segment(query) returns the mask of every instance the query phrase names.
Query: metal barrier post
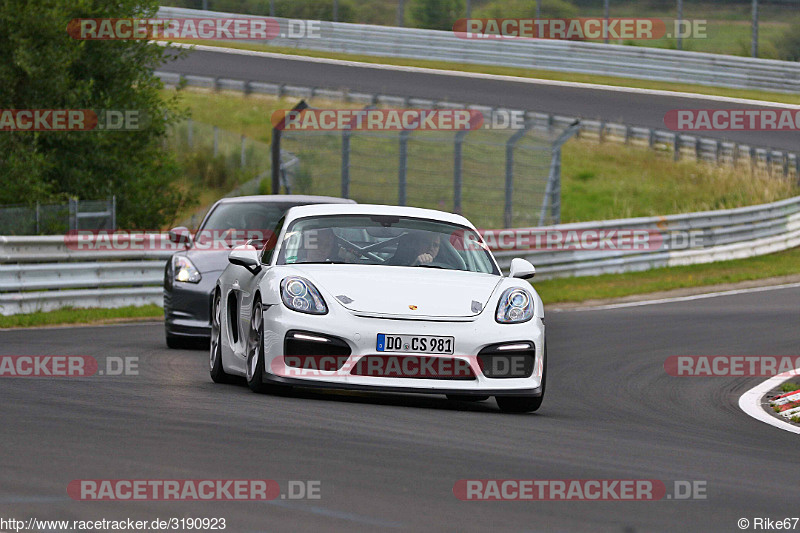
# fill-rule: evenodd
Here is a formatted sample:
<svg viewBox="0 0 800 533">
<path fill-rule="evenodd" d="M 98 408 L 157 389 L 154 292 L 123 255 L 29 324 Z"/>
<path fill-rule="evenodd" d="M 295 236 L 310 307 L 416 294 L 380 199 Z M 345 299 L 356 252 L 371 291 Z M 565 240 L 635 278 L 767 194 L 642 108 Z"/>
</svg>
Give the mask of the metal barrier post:
<svg viewBox="0 0 800 533">
<path fill-rule="evenodd" d="M 461 214 L 462 212 L 462 177 L 463 159 L 462 155 L 463 151 L 463 141 L 469 130 L 461 130 L 456 133 L 454 140 L 454 178 L 453 185 L 454 189 L 453 208 L 454 213 Z"/>
<path fill-rule="evenodd" d="M 68 221 L 69 230 L 78 231 L 78 202 L 76 198 L 70 197 L 68 200 L 69 220 Z"/>
<path fill-rule="evenodd" d="M 523 127 L 511 136 L 506 143 L 506 157 L 505 180 L 504 222 L 504 227 L 508 228 L 512 227 L 513 211 L 513 175 L 514 153 L 514 147 L 521 137 L 530 130 L 533 125 L 531 121 L 526 121 Z"/>
<path fill-rule="evenodd" d="M 555 140 L 552 147 L 550 171 L 541 209 L 540 211 L 539 226 L 544 226 L 549 201 L 551 216 L 555 224 L 560 223 L 560 193 L 561 189 L 560 185 L 561 179 L 561 148 L 566 141 L 574 135 L 581 127 L 580 121 L 576 120 Z"/>
<path fill-rule="evenodd" d="M 407 161 L 408 155 L 407 151 L 408 139 L 411 133 L 409 130 L 402 130 L 399 135 L 399 159 L 398 182 L 398 205 L 402 206 L 406 206 L 407 196 L 406 186 L 407 176 Z"/>
<path fill-rule="evenodd" d="M 280 144 L 281 140 L 281 133 L 285 125 L 285 115 L 278 123 L 273 125 L 271 141 L 271 194 L 280 194 L 281 156 Z M 302 111 L 310 106 L 302 99 L 291 111 Z"/>
<path fill-rule="evenodd" d="M 345 128 L 342 132 L 341 163 L 341 196 L 344 198 L 349 198 L 350 194 L 350 177 L 349 173 L 350 167 L 350 149 L 351 131 Z"/>
</svg>

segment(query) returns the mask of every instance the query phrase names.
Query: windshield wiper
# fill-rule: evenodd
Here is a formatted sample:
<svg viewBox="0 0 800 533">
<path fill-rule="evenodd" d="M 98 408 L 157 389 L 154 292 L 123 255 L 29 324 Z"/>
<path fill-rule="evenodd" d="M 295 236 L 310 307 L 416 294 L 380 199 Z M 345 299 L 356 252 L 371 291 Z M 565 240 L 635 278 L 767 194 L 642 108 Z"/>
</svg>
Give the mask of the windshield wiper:
<svg viewBox="0 0 800 533">
<path fill-rule="evenodd" d="M 420 264 L 414 266 L 424 268 L 441 269 L 445 269 L 445 267 L 440 266 L 436 265 L 432 265 Z"/>
</svg>

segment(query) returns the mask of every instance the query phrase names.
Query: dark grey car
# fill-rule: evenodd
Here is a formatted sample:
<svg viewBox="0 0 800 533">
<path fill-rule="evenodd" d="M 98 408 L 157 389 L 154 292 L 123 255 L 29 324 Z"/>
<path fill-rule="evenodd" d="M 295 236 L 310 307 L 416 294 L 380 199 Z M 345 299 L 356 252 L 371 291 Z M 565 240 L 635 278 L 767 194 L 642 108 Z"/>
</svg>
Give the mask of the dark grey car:
<svg viewBox="0 0 800 533">
<path fill-rule="evenodd" d="M 192 235 L 186 227 L 178 227 L 170 231 L 170 240 L 176 243 L 183 243 L 187 249 L 174 253 L 166 265 L 164 280 L 164 307 L 166 342 L 170 348 L 182 348 L 205 342 L 210 338 L 210 316 L 212 291 L 219 276 L 227 265 L 230 248 L 252 238 L 266 238 L 289 208 L 300 205 L 334 203 L 356 203 L 352 200 L 322 196 L 284 195 L 263 195 L 225 198 L 215 203 L 204 218 L 196 234 Z"/>
</svg>

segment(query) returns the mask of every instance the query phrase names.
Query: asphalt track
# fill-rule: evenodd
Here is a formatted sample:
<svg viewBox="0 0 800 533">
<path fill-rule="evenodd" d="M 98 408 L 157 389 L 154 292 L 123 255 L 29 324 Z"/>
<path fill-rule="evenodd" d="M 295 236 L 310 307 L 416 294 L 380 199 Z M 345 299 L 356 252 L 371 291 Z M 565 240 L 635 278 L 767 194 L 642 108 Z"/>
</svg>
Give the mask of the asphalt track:
<svg viewBox="0 0 800 533">
<path fill-rule="evenodd" d="M 704 99 L 613 91 L 582 87 L 571 87 L 513 81 L 451 76 L 314 62 L 298 59 L 266 57 L 197 50 L 188 53 L 185 58 L 165 64 L 158 70 L 202 76 L 209 76 L 335 89 L 345 88 L 356 91 L 452 101 L 545 112 L 591 119 L 601 119 L 652 128 L 666 129 L 663 118 L 667 111 L 674 109 L 755 109 L 760 106 L 735 104 Z M 704 137 L 726 139 L 757 146 L 793 151 L 800 150 L 800 131 L 770 131 L 762 132 L 731 131 L 727 132 L 701 132 Z"/>
<path fill-rule="evenodd" d="M 800 355 L 800 287 L 612 310 L 548 313 L 549 369 L 547 396 L 539 412 L 528 415 L 502 415 L 493 400 L 479 404 L 453 403 L 434 395 L 296 393 L 289 397 L 257 395 L 242 385 L 214 385 L 208 377 L 206 351 L 169 351 L 163 344 L 163 325 L 156 323 L 100 327 L 0 331 L 0 355 L 91 355 L 104 367 L 105 357 L 138 357 L 140 375 L 120 377 L 1 378 L 0 518 L 77 520 L 186 517 L 226 517 L 229 531 L 556 531 L 561 532 L 738 531 L 738 518 L 798 516 L 797 437 L 747 417 L 737 406 L 739 396 L 760 379 L 669 377 L 662 366 L 669 355 Z M 68 499 L 65 488 L 72 479 L 275 479 L 285 492 L 288 480 L 321 480 L 321 499 L 312 501 L 234 502 L 85 502 Z M 456 479 L 659 479 L 672 491 L 673 480 L 706 481 L 706 500 L 639 502 L 461 502 L 452 493 Z"/>
</svg>

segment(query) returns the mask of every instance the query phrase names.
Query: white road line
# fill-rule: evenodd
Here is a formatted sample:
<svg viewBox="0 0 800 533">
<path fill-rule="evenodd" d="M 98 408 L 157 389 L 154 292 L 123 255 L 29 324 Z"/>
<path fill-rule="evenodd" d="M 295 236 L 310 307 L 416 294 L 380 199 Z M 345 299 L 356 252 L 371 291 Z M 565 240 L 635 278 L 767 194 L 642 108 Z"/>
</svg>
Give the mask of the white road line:
<svg viewBox="0 0 800 533">
<path fill-rule="evenodd" d="M 796 105 L 776 102 L 665 90 L 637 88 L 599 84 L 574 82 L 481 73 L 385 64 L 285 54 L 269 52 L 236 49 L 203 45 L 193 45 L 182 43 L 168 43 L 156 40 L 157 44 L 183 48 L 189 48 L 200 51 L 215 52 L 276 59 L 284 59 L 297 61 L 393 71 L 492 80 L 561 87 L 566 87 L 648 95 L 685 98 L 730 103 L 787 109 L 800 109 L 800 105 Z"/>
<path fill-rule="evenodd" d="M 748 415 L 758 420 L 783 430 L 798 434 L 800 434 L 800 427 L 794 425 L 776 418 L 767 413 L 761 405 L 761 398 L 770 390 L 780 384 L 788 378 L 793 376 L 800 372 L 800 368 L 787 372 L 772 377 L 746 392 L 739 398 L 739 407 Z"/>
<path fill-rule="evenodd" d="M 695 300 L 724 296 L 752 293 L 791 288 L 796 288 L 800 287 L 800 283 L 787 284 L 759 287 L 707 293 L 678 297 L 638 301 L 579 308 L 573 309 L 554 309 L 549 312 L 569 312 L 590 311 L 603 310 L 652 305 Z M 552 304 L 556 306 L 559 304 Z"/>
</svg>

